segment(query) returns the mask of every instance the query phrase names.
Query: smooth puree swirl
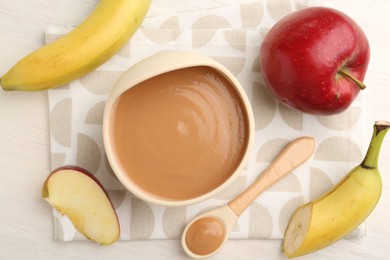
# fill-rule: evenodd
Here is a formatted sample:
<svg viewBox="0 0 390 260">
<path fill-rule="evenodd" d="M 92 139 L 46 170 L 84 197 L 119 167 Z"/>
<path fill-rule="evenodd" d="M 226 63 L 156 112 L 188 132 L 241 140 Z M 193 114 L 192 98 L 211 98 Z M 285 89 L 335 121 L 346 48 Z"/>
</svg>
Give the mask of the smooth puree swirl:
<svg viewBox="0 0 390 260">
<path fill-rule="evenodd" d="M 172 71 L 147 80 L 129 89 L 117 100 L 114 111 L 114 136 L 115 150 L 119 158 L 121 166 L 136 185 L 141 189 L 158 197 L 175 200 L 182 199 L 190 199 L 211 191 L 228 179 L 239 165 L 247 146 L 248 124 L 243 104 L 241 99 L 230 82 L 218 72 L 209 67 L 200 66 Z"/>
</svg>

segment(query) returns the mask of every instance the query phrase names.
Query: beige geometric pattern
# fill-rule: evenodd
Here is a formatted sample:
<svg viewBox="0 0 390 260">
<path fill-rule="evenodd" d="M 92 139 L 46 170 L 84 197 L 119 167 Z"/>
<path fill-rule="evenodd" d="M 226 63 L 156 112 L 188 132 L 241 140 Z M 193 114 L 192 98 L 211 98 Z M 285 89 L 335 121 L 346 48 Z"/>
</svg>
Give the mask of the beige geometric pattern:
<svg viewBox="0 0 390 260">
<path fill-rule="evenodd" d="M 51 156 L 51 165 L 52 169 L 55 169 L 60 167 L 64 165 L 66 157 L 66 154 L 64 153 L 52 153 Z"/>
<path fill-rule="evenodd" d="M 163 215 L 162 224 L 164 231 L 164 232 L 168 239 L 175 239 L 179 237 L 186 224 L 187 219 L 186 218 L 186 208 L 184 207 L 178 208 L 180 207 L 176 208 L 166 208 Z"/>
<path fill-rule="evenodd" d="M 364 119 L 364 98 L 359 97 L 347 111 L 336 116 L 329 117 L 313 116 L 294 111 L 277 102 L 265 85 L 261 75 L 259 64 L 259 47 L 264 36 L 275 22 L 287 13 L 305 7 L 305 0 L 296 1 L 288 0 L 261 0 L 246 4 L 239 4 L 191 13 L 149 18 L 144 21 L 143 26 L 120 52 L 96 70 L 82 78 L 60 88 L 49 90 L 49 100 L 51 151 L 51 165 L 52 169 L 65 165 L 77 165 L 85 168 L 95 175 L 107 190 L 118 216 L 121 227 L 121 240 L 157 239 L 178 239 L 186 223 L 197 214 L 223 205 L 247 188 L 268 165 L 288 142 L 300 136 L 307 135 L 316 137 L 316 149 L 314 155 L 303 165 L 264 192 L 239 218 L 230 235 L 230 239 L 281 239 L 293 211 L 302 204 L 317 197 L 343 177 L 347 171 L 360 162 L 365 148 L 360 141 L 365 134 L 370 132 Z M 223 64 L 235 75 L 242 85 L 251 103 L 255 119 L 256 130 L 253 149 L 248 162 L 238 178 L 228 187 L 209 200 L 187 207 L 167 208 L 144 202 L 125 190 L 111 169 L 105 153 L 102 138 L 102 118 L 106 99 L 112 86 L 126 69 L 138 61 L 156 52 L 167 49 L 192 50 L 213 58 Z M 54 210 L 54 238 L 65 241 L 86 239 L 76 231 L 69 220 Z M 46 36 L 47 42 L 59 37 L 70 29 L 51 29 Z M 352 233 L 350 237 L 358 237 L 365 234 L 364 224 Z"/>
<path fill-rule="evenodd" d="M 353 107 L 349 109 L 344 113 L 339 116 L 318 116 L 316 119 L 323 125 L 328 128 L 336 130 L 343 130 L 351 128 L 359 119 L 361 114 L 362 110 L 360 107 Z"/>
<path fill-rule="evenodd" d="M 95 94 L 100 95 L 108 95 L 109 93 L 110 88 L 119 78 L 122 74 L 124 72 L 120 71 L 104 71 L 96 70 L 81 78 L 80 81 L 81 85 L 88 91 Z"/>
<path fill-rule="evenodd" d="M 253 93 L 252 100 L 252 107 L 254 114 L 256 130 L 262 129 L 269 125 L 273 119 L 276 113 L 277 105 L 276 101 L 270 92 L 264 84 L 257 82 L 253 82 L 252 89 Z M 263 109 L 266 107 L 268 109 Z"/>
<path fill-rule="evenodd" d="M 279 224 L 280 232 L 283 233 L 284 233 L 287 226 L 289 220 L 292 214 L 294 213 L 295 209 L 296 209 L 304 203 L 304 200 L 302 196 L 298 196 L 289 200 L 287 203 L 285 203 L 280 212 L 279 219 Z"/>
<path fill-rule="evenodd" d="M 256 238 L 261 237 L 266 239 L 270 237 L 271 239 L 274 222 L 273 224 L 273 219 L 266 207 L 257 202 L 254 202 L 249 208 L 250 213 L 249 224 L 249 238 Z"/>
<path fill-rule="evenodd" d="M 244 30 L 239 30 L 235 31 L 224 31 L 224 36 L 226 41 L 234 48 L 240 51 L 241 51 L 245 52 L 246 48 L 245 41 L 246 43 L 246 36 L 247 32 Z"/>
<path fill-rule="evenodd" d="M 50 129 L 52 138 L 59 144 L 66 147 L 70 147 L 71 139 L 72 119 L 72 98 L 67 98 L 62 100 L 55 104 L 55 106 L 51 109 L 50 114 L 50 123 L 51 121 Z M 57 118 L 61 118 L 61 121 L 57 120 Z"/>
<path fill-rule="evenodd" d="M 115 209 L 119 208 L 122 203 L 124 202 L 126 195 L 126 191 L 122 190 L 111 190 L 107 191 L 109 197 Z"/>
<path fill-rule="evenodd" d="M 149 205 L 137 198 L 131 198 L 131 209 L 130 238 L 135 240 L 150 239 L 153 232 L 155 222 L 153 212 Z"/>
<path fill-rule="evenodd" d="M 310 169 L 310 200 L 314 200 L 318 198 L 334 185 L 332 181 L 327 174 L 323 171 L 314 167 Z"/>
<path fill-rule="evenodd" d="M 95 141 L 90 137 L 87 135 L 80 133 L 79 133 L 77 137 L 77 144 L 76 165 L 77 165 L 93 173 L 97 172 L 98 169 L 100 165 L 101 159 L 101 152 L 99 147 Z"/>
<path fill-rule="evenodd" d="M 238 76 L 244 67 L 246 62 L 245 58 L 241 57 L 237 57 L 221 56 L 215 57 L 217 56 L 209 56 L 220 63 L 226 67 L 233 75 Z M 230 31 L 231 33 L 234 31 Z"/>
<path fill-rule="evenodd" d="M 96 104 L 91 108 L 86 116 L 85 120 L 85 124 L 91 124 L 98 125 L 102 125 L 103 119 L 103 115 L 105 103 L 104 101 L 101 102 Z"/>
<path fill-rule="evenodd" d="M 241 13 L 242 27 L 245 28 L 259 27 L 263 19 L 264 11 L 264 5 L 262 1 L 257 1 L 259 2 L 255 2 L 241 5 L 240 10 Z M 268 12 L 272 12 L 272 10 L 267 9 Z"/>
<path fill-rule="evenodd" d="M 363 159 L 362 155 L 362 151 L 360 150 L 358 145 L 348 137 L 338 136 L 333 136 L 335 137 L 330 137 L 318 144 L 317 150 L 315 153 L 314 158 L 317 160 L 322 160 L 340 162 L 353 162 L 360 161 Z M 336 149 L 339 153 L 334 153 Z"/>
<path fill-rule="evenodd" d="M 291 173 L 276 183 L 272 185 L 269 189 L 269 191 L 273 191 L 276 192 L 280 191 L 285 192 L 289 192 L 293 193 L 298 192 L 296 193 L 302 192 L 302 189 L 301 184 L 299 180 L 296 176 L 295 174 Z"/>
<path fill-rule="evenodd" d="M 257 162 L 261 162 L 270 163 L 277 155 L 289 141 L 287 139 L 277 138 L 278 139 L 273 139 L 264 143 L 258 150 L 257 157 Z"/>
<path fill-rule="evenodd" d="M 279 1 L 271 0 L 267 0 L 267 8 L 268 6 L 269 13 L 273 19 L 278 20 L 279 20 L 286 15 L 292 11 L 292 4 L 290 0 L 277 0 Z"/>
<path fill-rule="evenodd" d="M 239 176 L 230 186 L 225 189 L 214 196 L 217 199 L 224 200 L 228 200 L 235 197 L 242 192 L 245 188 L 247 181 L 247 176 Z"/>
<path fill-rule="evenodd" d="M 288 108 L 284 105 L 281 103 L 279 103 L 279 111 L 282 118 L 285 123 L 290 127 L 297 130 L 302 131 L 303 129 L 303 114 L 299 112 Z"/>
</svg>

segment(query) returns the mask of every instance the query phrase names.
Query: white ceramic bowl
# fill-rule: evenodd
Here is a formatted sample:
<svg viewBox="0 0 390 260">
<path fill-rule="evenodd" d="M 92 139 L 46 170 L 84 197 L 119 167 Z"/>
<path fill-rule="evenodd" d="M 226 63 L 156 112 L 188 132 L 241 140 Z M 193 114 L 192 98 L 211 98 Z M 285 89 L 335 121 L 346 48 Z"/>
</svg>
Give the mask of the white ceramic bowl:
<svg viewBox="0 0 390 260">
<path fill-rule="evenodd" d="M 103 135 L 105 151 L 111 166 L 118 179 L 125 187 L 129 191 L 142 200 L 165 206 L 185 206 L 199 202 L 211 197 L 225 188 L 238 176 L 246 164 L 253 144 L 254 134 L 254 121 L 252 109 L 247 97 L 241 85 L 231 72 L 218 62 L 206 56 L 201 55 L 194 52 L 184 51 L 161 51 L 137 63 L 127 70 L 114 85 L 105 105 L 103 124 Z M 216 188 L 207 193 L 197 197 L 185 200 L 179 200 L 165 199 L 154 196 L 145 192 L 136 185 L 127 175 L 121 167 L 117 157 L 114 151 L 113 138 L 111 133 L 112 129 L 112 114 L 113 107 L 118 97 L 130 88 L 146 80 L 161 74 L 180 69 L 198 66 L 207 66 L 212 68 L 219 72 L 229 80 L 235 88 L 242 101 L 247 118 L 248 127 L 247 146 L 246 144 L 244 155 L 239 165 L 226 181 Z"/>
</svg>

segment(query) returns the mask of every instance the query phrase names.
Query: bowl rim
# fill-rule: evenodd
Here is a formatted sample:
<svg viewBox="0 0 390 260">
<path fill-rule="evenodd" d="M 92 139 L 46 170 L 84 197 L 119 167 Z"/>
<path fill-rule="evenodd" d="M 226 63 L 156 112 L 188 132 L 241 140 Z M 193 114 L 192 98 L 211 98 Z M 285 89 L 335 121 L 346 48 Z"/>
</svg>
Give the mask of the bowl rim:
<svg viewBox="0 0 390 260">
<path fill-rule="evenodd" d="M 236 179 L 246 165 L 252 150 L 254 139 L 255 125 L 252 107 L 242 86 L 233 74 L 224 66 L 215 60 L 201 54 L 191 51 L 164 50 L 156 53 L 143 59 L 129 68 L 122 75 L 114 85 L 108 97 L 104 108 L 102 129 L 103 131 L 103 142 L 108 161 L 114 173 L 122 185 L 135 196 L 145 201 L 155 204 L 169 207 L 188 206 L 205 200 L 210 198 L 224 189 Z M 245 109 L 245 114 L 247 118 L 248 130 L 247 142 L 244 154 L 240 163 L 233 173 L 220 185 L 208 192 L 200 196 L 183 200 L 176 200 L 160 198 L 144 191 L 131 181 L 130 178 L 126 178 L 125 174 L 121 174 L 122 170 L 116 157 L 113 147 L 113 141 L 110 134 L 112 127 L 110 123 L 112 119 L 111 112 L 114 108 L 117 98 L 127 90 L 146 80 L 164 73 L 180 69 L 198 66 L 205 66 L 213 68 L 220 73 L 230 81 L 238 94 Z"/>
</svg>

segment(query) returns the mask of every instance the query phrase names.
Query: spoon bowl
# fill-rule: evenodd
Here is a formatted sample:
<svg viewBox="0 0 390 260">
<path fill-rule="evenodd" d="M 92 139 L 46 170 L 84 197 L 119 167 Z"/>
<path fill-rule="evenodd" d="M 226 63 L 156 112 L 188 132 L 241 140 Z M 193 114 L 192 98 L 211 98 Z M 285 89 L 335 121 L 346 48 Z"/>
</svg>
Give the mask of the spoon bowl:
<svg viewBox="0 0 390 260">
<path fill-rule="evenodd" d="M 238 218 L 247 207 L 265 190 L 277 181 L 305 162 L 312 154 L 314 150 L 315 144 L 314 138 L 310 137 L 300 137 L 289 143 L 267 168 L 263 171 L 253 184 L 232 200 L 225 205 L 199 215 L 188 223 L 183 232 L 181 243 L 184 250 L 188 255 L 194 258 L 203 258 L 211 256 L 220 250 L 228 238 L 229 234 Z"/>
<path fill-rule="evenodd" d="M 232 229 L 238 218 L 238 217 L 227 204 L 217 208 L 199 215 L 193 219 L 187 225 L 184 230 L 181 242 L 184 250 L 188 255 L 194 258 L 204 258 L 213 255 L 221 249 L 228 238 L 228 235 Z M 190 228 L 194 227 L 194 223 L 198 221 L 207 218 L 207 219 L 211 218 L 221 223 L 223 230 L 223 239 L 216 241 L 217 245 L 214 244 L 213 241 L 205 241 L 205 237 L 211 237 L 212 240 L 216 236 L 201 234 L 201 233 L 206 231 L 198 228 L 198 231 L 191 232 Z M 204 248 L 206 243 L 212 247 L 208 248 Z M 190 239 L 193 242 L 192 245 L 187 244 Z"/>
</svg>

